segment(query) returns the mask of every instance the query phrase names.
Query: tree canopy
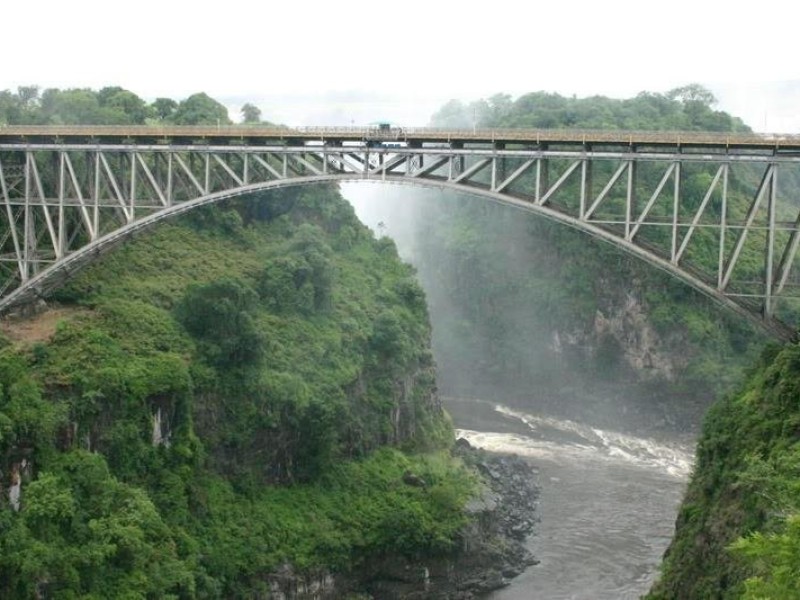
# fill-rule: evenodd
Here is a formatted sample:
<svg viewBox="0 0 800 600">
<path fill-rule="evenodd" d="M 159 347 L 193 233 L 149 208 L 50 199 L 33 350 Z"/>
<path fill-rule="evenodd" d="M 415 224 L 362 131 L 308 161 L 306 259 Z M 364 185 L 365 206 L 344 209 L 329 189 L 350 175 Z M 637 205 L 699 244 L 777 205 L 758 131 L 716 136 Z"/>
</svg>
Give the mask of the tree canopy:
<svg viewBox="0 0 800 600">
<path fill-rule="evenodd" d="M 186 99 L 179 103 L 172 118 L 175 124 L 180 125 L 221 124 L 230 124 L 231 122 L 227 110 L 224 105 L 213 99 L 205 93 L 201 92 L 190 96 Z"/>
<path fill-rule="evenodd" d="M 712 92 L 698 84 L 690 84 L 662 93 L 642 92 L 633 98 L 619 99 L 597 96 L 583 98 L 565 97 L 555 93 L 541 91 L 525 94 L 514 100 L 507 94 L 500 94 L 468 103 L 452 99 L 433 115 L 432 124 L 442 127 L 504 127 L 668 130 L 745 131 L 749 129 L 740 119 L 713 108 L 717 101 Z"/>
<path fill-rule="evenodd" d="M 124 125 L 142 125 L 150 123 L 162 123 L 182 125 L 226 125 L 231 123 L 227 107 L 205 93 L 196 93 L 180 101 L 169 98 L 160 97 L 149 103 L 133 92 L 118 86 L 108 86 L 97 91 L 86 88 L 75 88 L 65 89 L 49 88 L 42 90 L 37 86 L 20 86 L 16 91 L 0 90 L 0 124 L 17 125 L 103 124 Z M 260 111 L 251 104 L 246 104 L 247 111 L 243 110 L 244 122 L 260 121 Z"/>
</svg>

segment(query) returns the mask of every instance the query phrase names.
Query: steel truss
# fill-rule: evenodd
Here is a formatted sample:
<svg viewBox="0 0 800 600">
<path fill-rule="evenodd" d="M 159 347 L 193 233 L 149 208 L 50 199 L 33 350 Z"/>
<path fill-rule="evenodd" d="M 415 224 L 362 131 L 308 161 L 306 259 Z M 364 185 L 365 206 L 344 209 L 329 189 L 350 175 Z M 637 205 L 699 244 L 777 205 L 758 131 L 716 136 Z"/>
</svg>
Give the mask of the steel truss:
<svg viewBox="0 0 800 600">
<path fill-rule="evenodd" d="M 800 296 L 800 279 L 793 269 L 800 241 L 800 200 L 781 197 L 778 180 L 779 171 L 800 165 L 800 155 L 754 152 L 698 151 L 628 148 L 593 150 L 591 146 L 506 149 L 501 143 L 465 147 L 464 142 L 409 145 L 398 143 L 326 143 L 325 139 L 268 145 L 239 145 L 71 143 L 0 143 L 0 312 L 23 305 L 47 294 L 83 265 L 133 234 L 167 217 L 226 198 L 280 186 L 349 180 L 422 184 L 475 194 L 550 217 L 613 243 L 667 271 L 739 313 L 755 319 L 776 336 L 789 337 L 794 330 L 780 321 L 777 301 Z M 734 193 L 731 178 L 735 169 L 737 186 Z M 749 181 L 752 188 L 742 197 Z"/>
</svg>

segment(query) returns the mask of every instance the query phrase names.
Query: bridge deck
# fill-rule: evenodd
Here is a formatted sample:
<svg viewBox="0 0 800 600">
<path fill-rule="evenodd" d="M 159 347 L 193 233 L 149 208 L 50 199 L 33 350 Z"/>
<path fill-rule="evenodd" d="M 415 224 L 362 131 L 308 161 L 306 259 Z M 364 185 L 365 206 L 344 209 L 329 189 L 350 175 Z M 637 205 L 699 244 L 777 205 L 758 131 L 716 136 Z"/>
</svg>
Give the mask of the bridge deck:
<svg viewBox="0 0 800 600">
<path fill-rule="evenodd" d="M 106 144 L 202 144 L 255 146 L 281 144 L 335 145 L 377 142 L 398 142 L 414 147 L 433 144 L 445 144 L 452 147 L 477 144 L 481 145 L 538 147 L 559 146 L 602 147 L 647 147 L 686 151 L 697 149 L 734 153 L 745 152 L 800 154 L 800 135 L 765 135 L 750 133 L 674 132 L 650 131 L 525 129 L 464 129 L 345 127 L 304 127 L 300 128 L 241 126 L 191 126 L 171 127 L 149 126 L 0 126 L 0 144 L 85 143 Z"/>
</svg>

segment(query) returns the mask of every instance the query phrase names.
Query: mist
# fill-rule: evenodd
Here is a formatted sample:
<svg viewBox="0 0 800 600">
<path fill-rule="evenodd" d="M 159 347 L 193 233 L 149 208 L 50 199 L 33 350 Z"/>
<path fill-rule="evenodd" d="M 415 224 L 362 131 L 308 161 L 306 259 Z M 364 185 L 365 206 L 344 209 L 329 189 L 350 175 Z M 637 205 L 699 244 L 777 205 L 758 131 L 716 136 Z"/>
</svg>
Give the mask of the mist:
<svg viewBox="0 0 800 600">
<path fill-rule="evenodd" d="M 614 340 L 597 340 L 594 334 L 596 315 L 592 307 L 567 327 L 559 307 L 570 300 L 563 296 L 571 283 L 553 287 L 553 280 L 576 277 L 572 272 L 561 272 L 565 263 L 573 262 L 570 256 L 549 256 L 558 251 L 534 236 L 543 218 L 476 197 L 411 186 L 374 183 L 343 184 L 342 193 L 352 203 L 360 219 L 378 236 L 389 236 L 395 241 L 401 258 L 414 266 L 426 294 L 433 330 L 432 346 L 437 364 L 439 392 L 445 397 L 494 401 L 546 415 L 565 418 L 592 425 L 650 434 L 663 431 L 696 431 L 711 397 L 680 399 L 680 389 L 664 394 L 664 378 L 656 372 L 636 373 L 611 353 L 625 354 L 625 348 L 605 348 Z M 576 238 L 569 247 L 577 253 L 592 253 L 594 242 L 571 229 L 561 234 Z M 470 221 L 448 224 L 456 208 L 470 210 Z M 593 280 L 598 274 L 584 274 L 588 286 L 603 286 L 605 282 Z M 606 304 L 618 303 L 627 291 L 609 294 Z M 603 305 L 604 314 L 610 315 L 615 308 Z M 492 241 L 477 241 L 488 234 Z"/>
<path fill-rule="evenodd" d="M 670 539 L 677 511 L 693 461 L 693 448 L 705 415 L 714 400 L 737 384 L 765 340 L 749 326 L 671 276 L 610 245 L 537 214 L 479 197 L 433 188 L 375 183 L 344 184 L 341 191 L 376 236 L 391 236 L 402 259 L 413 265 L 427 298 L 438 387 L 459 436 L 488 451 L 515 453 L 531 461 L 539 471 L 541 524 L 528 547 L 542 563 L 528 570 L 507 588 L 489 596 L 493 600 L 527 600 L 532 597 L 579 600 L 616 600 L 622 597 L 639 597 L 650 588 Z M 752 89 L 715 87 L 722 100 L 718 109 L 730 106 L 757 130 L 794 130 L 799 122 L 786 118 L 786 102 L 752 102 Z M 757 184 L 749 171 L 736 178 L 746 197 Z M 782 98 L 796 96 L 797 85 L 774 86 Z M 793 175 L 784 182 L 791 190 L 797 185 Z"/>
<path fill-rule="evenodd" d="M 680 401 L 674 384 L 665 388 L 659 378 L 649 382 L 590 346 L 595 316 L 592 308 L 568 328 L 558 307 L 572 301 L 562 296 L 578 275 L 563 266 L 572 263 L 581 271 L 580 255 L 596 251 L 588 237 L 563 227 L 554 230 L 567 237 L 567 244 L 550 245 L 535 234 L 548 231 L 540 217 L 481 198 L 432 189 L 375 183 L 343 184 L 342 194 L 351 201 L 360 219 L 378 236 L 391 236 L 401 257 L 415 267 L 428 301 L 439 390 L 460 437 L 486 450 L 515 454 L 531 461 L 539 473 L 541 522 L 527 546 L 541 563 L 514 579 L 508 587 L 488 596 L 493 600 L 527 600 L 532 597 L 595 600 L 640 597 L 655 579 L 660 559 L 669 542 L 677 508 L 692 461 L 693 436 L 708 402 Z M 603 286 L 599 273 L 584 274 L 590 287 Z M 568 247 L 575 256 L 554 256 Z M 611 315 L 613 308 L 600 302 L 600 309 Z M 611 294 L 609 304 L 619 302 L 620 294 Z M 601 344 L 600 350 L 620 350 Z"/>
</svg>

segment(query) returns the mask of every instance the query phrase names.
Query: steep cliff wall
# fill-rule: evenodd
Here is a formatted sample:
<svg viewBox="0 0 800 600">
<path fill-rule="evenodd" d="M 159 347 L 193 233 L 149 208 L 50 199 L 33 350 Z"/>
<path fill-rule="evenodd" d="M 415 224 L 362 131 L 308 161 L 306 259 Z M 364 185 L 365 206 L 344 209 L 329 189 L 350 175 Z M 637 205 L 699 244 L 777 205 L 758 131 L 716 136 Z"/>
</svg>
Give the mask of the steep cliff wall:
<svg viewBox="0 0 800 600">
<path fill-rule="evenodd" d="M 664 559 L 661 578 L 650 594 L 651 599 L 702 598 L 796 598 L 800 573 L 797 550 L 800 546 L 798 476 L 800 468 L 800 347 L 792 345 L 783 349 L 770 348 L 739 391 L 717 402 L 708 413 L 698 445 L 696 467 L 678 516 L 675 536 Z"/>
</svg>

